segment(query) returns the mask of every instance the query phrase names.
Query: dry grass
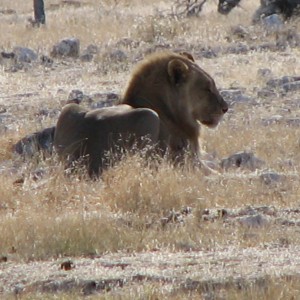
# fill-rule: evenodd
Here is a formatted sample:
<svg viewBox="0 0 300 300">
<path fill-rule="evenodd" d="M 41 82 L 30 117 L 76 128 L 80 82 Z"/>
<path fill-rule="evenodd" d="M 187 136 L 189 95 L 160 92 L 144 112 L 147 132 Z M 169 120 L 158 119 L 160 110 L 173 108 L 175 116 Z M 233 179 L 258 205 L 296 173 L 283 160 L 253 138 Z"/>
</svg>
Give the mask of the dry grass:
<svg viewBox="0 0 300 300">
<path fill-rule="evenodd" d="M 132 286 L 117 290 L 112 293 L 108 292 L 101 295 L 93 295 L 86 297 L 87 299 L 110 300 L 115 300 L 122 299 L 127 300 L 135 299 L 140 300 L 145 299 L 154 300 L 158 299 L 165 300 L 169 299 L 176 300 L 185 300 L 190 299 L 194 300 L 199 299 L 206 299 L 212 297 L 216 297 L 212 299 L 230 299 L 235 300 L 239 299 L 244 300 L 252 300 L 259 299 L 263 300 L 276 299 L 297 299 L 300 297 L 299 286 L 299 281 L 295 278 L 282 278 L 275 281 L 269 278 L 263 279 L 259 282 L 243 287 L 234 287 L 234 284 L 228 283 L 228 287 L 219 289 L 215 295 L 211 290 L 200 289 L 197 291 L 187 291 L 175 288 L 169 285 L 153 284 L 144 283 L 142 286 Z M 81 299 L 83 298 L 76 293 L 61 293 L 57 295 L 43 293 L 37 294 L 28 293 L 21 298 L 25 300 L 33 299 L 38 300 L 52 300 L 57 299 L 66 300 Z M 16 298 L 11 297 L 6 300 L 15 299 Z"/>
<path fill-rule="evenodd" d="M 237 151 L 250 150 L 266 162 L 266 167 L 287 176 L 287 180 L 273 186 L 267 186 L 258 179 L 259 173 L 233 171 L 217 177 L 205 177 L 200 170 L 175 169 L 164 162 L 155 168 L 147 166 L 140 157 L 129 157 L 103 174 L 102 180 L 94 181 L 73 175 L 66 176 L 56 157 L 40 158 L 24 161 L 12 154 L 11 147 L 20 138 L 29 133 L 54 124 L 56 120 L 49 117 L 38 117 L 39 110 L 61 108 L 71 89 L 80 89 L 87 93 L 114 91 L 121 94 L 128 79 L 133 64 L 149 50 L 158 45 L 170 44 L 174 49 L 192 45 L 195 51 L 203 47 L 228 46 L 237 41 L 227 42 L 231 27 L 240 23 L 249 27 L 251 14 L 259 1 L 245 1 L 242 9 L 237 9 L 227 18 L 216 14 L 216 4 L 213 0 L 205 6 L 201 18 L 175 19 L 165 14 L 170 10 L 170 1 L 120 1 L 99 3 L 95 0 L 87 1 L 81 8 L 67 7 L 52 8 L 60 1 L 46 2 L 47 27 L 34 29 L 26 27 L 26 18 L 32 15 L 32 2 L 2 0 L 1 5 L 5 8 L 16 9 L 17 15 L 0 16 L 0 41 L 2 49 L 9 51 L 16 45 L 28 46 L 43 54 L 48 54 L 52 46 L 62 38 L 73 36 L 80 38 L 82 49 L 92 43 L 100 47 L 100 54 L 93 63 L 83 63 L 76 61 L 59 62 L 52 68 L 37 66 L 14 73 L 5 72 L 5 65 L 0 71 L 0 105 L 16 118 L 9 130 L 0 135 L 0 255 L 4 255 L 17 262 L 75 256 L 99 255 L 104 253 L 121 251 L 134 252 L 165 249 L 172 251 L 209 250 L 235 245 L 245 249 L 259 245 L 273 245 L 284 239 L 290 244 L 299 245 L 300 241 L 294 227 L 269 226 L 251 229 L 225 223 L 220 219 L 210 222 L 204 222 L 202 216 L 204 209 L 239 208 L 249 205 L 259 206 L 264 205 L 279 209 L 299 207 L 300 190 L 299 179 L 300 157 L 299 128 L 280 124 L 264 127 L 260 120 L 280 113 L 288 117 L 299 117 L 299 109 L 295 110 L 292 105 L 299 98 L 297 93 L 265 100 L 257 99 L 258 105 L 241 104 L 234 106 L 232 111 L 215 131 L 202 128 L 202 146 L 209 153 L 215 153 L 216 159 L 221 159 Z M 245 87 L 247 95 L 256 98 L 256 90 L 266 85 L 257 74 L 257 69 L 269 67 L 276 77 L 287 75 L 299 75 L 299 48 L 288 49 L 284 52 L 249 52 L 243 55 L 222 55 L 212 59 L 199 59 L 198 63 L 215 78 L 219 87 L 228 88 L 232 86 Z M 249 286 L 240 291 L 232 287 L 221 289 L 217 296 L 230 299 L 287 299 L 292 296 L 299 297 L 299 286 L 297 280 L 282 279 L 277 281 L 271 279 L 266 287 Z M 123 290 L 96 296 L 97 299 L 199 299 L 199 292 L 180 291 L 175 294 L 172 288 L 149 284 L 144 286 L 128 286 Z M 103 60 L 104 54 L 125 37 L 139 42 L 139 47 L 127 48 L 128 61 L 121 66 L 113 62 L 108 63 Z M 245 43 L 253 44 L 274 41 L 274 36 L 265 36 L 260 29 L 248 27 L 253 38 Z M 183 217 L 183 222 L 173 219 L 165 225 L 163 220 L 170 216 L 170 212 L 179 212 L 185 207 L 192 207 L 192 214 Z M 35 294 L 23 299 L 55 299 L 55 295 Z M 62 295 L 58 299 L 76 299 L 77 295 Z M 297 19 L 293 25 L 300 28 Z M 165 12 L 160 15 L 155 8 Z"/>
</svg>

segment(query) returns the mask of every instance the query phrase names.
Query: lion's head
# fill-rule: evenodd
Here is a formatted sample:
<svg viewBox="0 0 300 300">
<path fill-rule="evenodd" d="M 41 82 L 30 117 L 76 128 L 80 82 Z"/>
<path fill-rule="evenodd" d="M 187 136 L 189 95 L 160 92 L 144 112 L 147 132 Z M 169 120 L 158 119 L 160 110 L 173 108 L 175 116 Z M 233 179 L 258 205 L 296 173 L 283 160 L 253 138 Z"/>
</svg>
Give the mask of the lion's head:
<svg viewBox="0 0 300 300">
<path fill-rule="evenodd" d="M 198 151 L 199 122 L 209 127 L 216 127 L 228 109 L 228 106 L 219 93 L 212 77 L 199 67 L 194 61 L 193 57 L 187 53 L 176 54 L 170 51 L 151 55 L 138 65 L 134 73 L 123 98 L 122 102 L 133 107 L 147 107 L 152 109 L 158 113 L 161 122 L 160 143 L 164 142 L 165 146 L 170 146 L 174 150 L 185 147 L 189 144 Z"/>
</svg>

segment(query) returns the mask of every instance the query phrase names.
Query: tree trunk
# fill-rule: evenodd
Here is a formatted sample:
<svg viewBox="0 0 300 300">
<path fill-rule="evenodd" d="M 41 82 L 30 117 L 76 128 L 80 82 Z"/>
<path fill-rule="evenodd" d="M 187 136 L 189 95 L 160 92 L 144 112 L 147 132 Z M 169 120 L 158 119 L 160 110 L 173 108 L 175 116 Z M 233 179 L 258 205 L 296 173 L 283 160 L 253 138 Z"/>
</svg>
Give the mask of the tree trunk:
<svg viewBox="0 0 300 300">
<path fill-rule="evenodd" d="M 34 20 L 37 25 L 44 24 L 46 23 L 46 19 L 44 9 L 44 0 L 34 0 Z"/>
</svg>

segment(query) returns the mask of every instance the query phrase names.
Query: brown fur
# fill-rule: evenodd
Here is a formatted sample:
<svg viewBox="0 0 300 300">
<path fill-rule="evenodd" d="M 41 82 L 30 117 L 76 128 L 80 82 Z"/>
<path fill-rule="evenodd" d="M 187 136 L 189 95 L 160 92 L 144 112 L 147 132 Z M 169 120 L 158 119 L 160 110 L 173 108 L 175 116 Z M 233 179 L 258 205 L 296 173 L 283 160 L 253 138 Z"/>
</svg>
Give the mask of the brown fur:
<svg viewBox="0 0 300 300">
<path fill-rule="evenodd" d="M 172 158 L 181 160 L 183 155 L 188 151 L 194 157 L 198 157 L 199 151 L 199 145 L 198 141 L 200 128 L 199 122 L 210 127 L 215 127 L 219 122 L 224 114 L 228 110 L 228 106 L 219 93 L 213 79 L 195 63 L 193 57 L 188 53 L 177 54 L 169 52 L 155 54 L 145 59 L 142 63 L 138 65 L 134 73 L 123 98 L 122 103 L 136 108 L 141 107 L 147 107 L 157 112 L 160 119 L 160 129 L 158 142 L 159 146 L 163 153 L 170 152 Z"/>
<path fill-rule="evenodd" d="M 145 148 L 147 144 L 153 145 L 158 139 L 159 122 L 158 115 L 153 111 L 146 108 L 134 109 L 130 106 L 126 105 L 121 105 L 89 111 L 76 104 L 68 104 L 63 109 L 57 122 L 54 139 L 54 145 L 59 155 L 71 164 L 81 158 L 83 158 L 87 166 L 88 172 L 91 177 L 97 176 L 101 174 L 102 170 L 111 164 L 112 160 L 119 159 L 121 154 L 126 150 L 131 148 L 135 144 L 138 149 Z"/>
<path fill-rule="evenodd" d="M 208 126 L 213 127 L 217 125 L 228 108 L 226 103 L 218 92 L 212 78 L 195 63 L 192 56 L 188 53 L 176 54 L 172 52 L 165 52 L 152 55 L 139 64 L 133 74 L 121 103 L 117 106 L 88 111 L 76 104 L 69 104 L 64 107 L 57 123 L 54 140 L 54 144 L 60 156 L 67 158 L 72 162 L 82 156 L 86 156 L 89 175 L 99 175 L 108 164 L 107 153 L 121 153 L 125 148 L 129 148 L 136 142 L 139 149 L 144 148 L 146 144 L 156 145 L 156 149 L 163 155 L 169 152 L 171 159 L 181 161 L 187 151 L 193 158 L 198 157 L 199 149 L 198 139 L 200 127 L 199 121 Z"/>
</svg>

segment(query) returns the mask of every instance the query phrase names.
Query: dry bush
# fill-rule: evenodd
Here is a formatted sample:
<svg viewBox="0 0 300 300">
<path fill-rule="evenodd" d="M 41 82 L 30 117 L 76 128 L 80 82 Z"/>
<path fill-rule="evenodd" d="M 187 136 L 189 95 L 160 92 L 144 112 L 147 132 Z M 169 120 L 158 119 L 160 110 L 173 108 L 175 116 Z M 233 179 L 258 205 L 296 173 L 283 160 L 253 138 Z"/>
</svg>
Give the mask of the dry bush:
<svg viewBox="0 0 300 300">
<path fill-rule="evenodd" d="M 155 169 L 151 166 L 147 166 L 143 158 L 134 156 L 122 161 L 119 165 L 105 172 L 103 176 L 103 180 L 105 184 L 105 196 L 108 199 L 103 199 L 104 202 L 109 204 L 113 209 L 118 209 L 124 212 L 131 212 L 140 215 L 162 215 L 173 209 L 180 210 L 185 206 L 189 206 L 195 203 L 201 196 L 201 181 L 203 181 L 203 174 L 199 171 L 181 169 L 177 169 L 165 162 L 156 165 Z"/>
<path fill-rule="evenodd" d="M 12 158 L 12 149 L 14 144 L 17 140 L 16 135 L 14 134 L 8 135 L 10 134 L 2 134 L 0 137 L 0 142 L 1 146 L 0 153 L 0 163 L 7 160 Z"/>
<path fill-rule="evenodd" d="M 166 231 L 159 220 L 173 210 L 181 210 L 183 206 L 190 205 L 199 210 L 203 205 L 198 197 L 201 193 L 197 186 L 189 185 L 183 188 L 187 183 L 192 173 L 175 171 L 170 167 L 164 166 L 156 172 L 144 166 L 141 160 L 130 158 L 130 161 L 123 162 L 104 175 L 104 182 L 85 180 L 73 175 L 66 177 L 62 168 L 52 167 L 46 177 L 36 181 L 32 175 L 28 175 L 17 185 L 7 179 L 1 190 L 3 197 L 3 218 L 1 219 L 2 253 L 8 253 L 12 247 L 18 249 L 18 257 L 25 259 L 37 259 L 67 255 L 94 254 L 121 249 L 136 250 L 149 249 L 166 246 L 175 242 L 186 240 L 188 236 L 184 227 L 171 226 Z M 193 181 L 201 181 L 200 173 Z"/>
</svg>

